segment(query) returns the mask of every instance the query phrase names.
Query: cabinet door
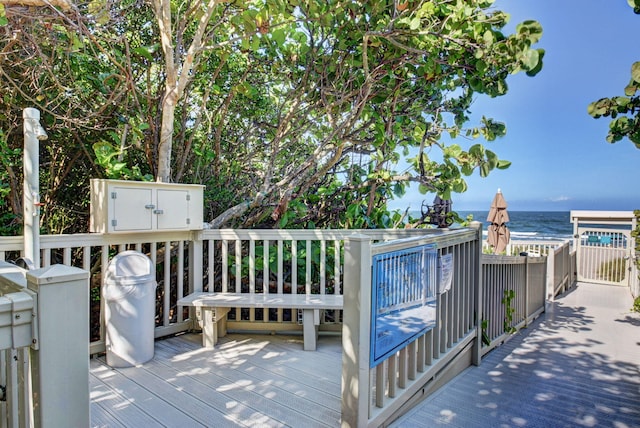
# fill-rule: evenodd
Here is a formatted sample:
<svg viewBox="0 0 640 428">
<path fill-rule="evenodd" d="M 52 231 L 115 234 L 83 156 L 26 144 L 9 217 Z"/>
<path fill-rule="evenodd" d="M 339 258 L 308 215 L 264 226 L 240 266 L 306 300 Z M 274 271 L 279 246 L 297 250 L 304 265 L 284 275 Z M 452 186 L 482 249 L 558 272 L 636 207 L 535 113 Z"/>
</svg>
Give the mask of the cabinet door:
<svg viewBox="0 0 640 428">
<path fill-rule="evenodd" d="M 157 189 L 157 207 L 156 211 L 157 217 L 157 227 L 159 230 L 176 229 L 188 229 L 190 221 L 189 218 L 189 192 L 186 190 L 175 190 Z"/>
<path fill-rule="evenodd" d="M 153 190 L 151 189 L 113 186 L 110 191 L 110 201 L 112 205 L 112 211 L 113 215 L 110 221 L 110 229 L 114 231 L 144 231 L 151 230 L 153 226 L 153 210 L 155 206 L 153 203 Z"/>
</svg>

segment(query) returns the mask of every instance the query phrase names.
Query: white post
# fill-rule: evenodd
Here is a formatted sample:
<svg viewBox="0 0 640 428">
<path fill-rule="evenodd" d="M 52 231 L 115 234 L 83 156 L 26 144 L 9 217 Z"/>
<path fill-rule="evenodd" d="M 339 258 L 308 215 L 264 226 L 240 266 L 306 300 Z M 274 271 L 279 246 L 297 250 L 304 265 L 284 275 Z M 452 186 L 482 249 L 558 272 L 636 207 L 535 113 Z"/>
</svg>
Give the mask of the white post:
<svg viewBox="0 0 640 428">
<path fill-rule="evenodd" d="M 555 268 L 556 270 L 555 262 L 556 248 L 550 248 L 547 254 L 546 259 L 546 281 L 545 312 L 548 312 L 551 308 L 551 304 L 555 299 Z M 564 247 L 560 247 L 561 249 Z"/>
<path fill-rule="evenodd" d="M 363 235 L 352 235 L 345 240 L 344 251 L 344 301 L 342 339 L 343 350 L 342 355 L 342 374 L 341 427 L 346 428 L 353 428 L 366 426 L 369 418 L 369 384 L 370 370 L 369 366 L 371 309 L 371 239 Z"/>
<path fill-rule="evenodd" d="M 193 237 L 189 244 L 189 249 L 188 253 L 189 261 L 189 293 L 191 293 L 203 291 L 203 247 L 202 232 L 195 232 Z M 209 269 L 213 269 L 210 266 Z"/>
<path fill-rule="evenodd" d="M 26 272 L 28 288 L 37 293 L 37 308 L 36 313 L 38 334 L 31 353 L 33 378 L 34 416 L 35 426 L 44 428 L 53 427 L 86 427 L 90 425 L 89 374 L 89 273 L 79 268 L 61 265 L 54 265 L 49 267 Z"/>
<path fill-rule="evenodd" d="M 482 263 L 482 248 L 483 244 L 482 223 L 475 221 L 471 223 L 470 227 L 477 230 L 476 245 L 476 250 L 474 256 L 475 261 L 474 268 L 475 268 L 471 273 L 473 280 L 473 287 L 475 294 L 475 316 L 476 338 L 474 347 L 472 353 L 472 364 L 476 366 L 480 365 L 482 357 L 482 323 L 483 315 L 482 311 L 483 305 Z"/>
<path fill-rule="evenodd" d="M 25 108 L 23 111 L 23 126 L 24 142 L 23 165 L 23 186 L 24 256 L 32 262 L 35 268 L 40 268 L 39 226 L 40 221 L 39 194 L 39 141 L 46 140 L 48 136 L 40 124 L 40 114 L 39 110 L 32 108 Z"/>
</svg>

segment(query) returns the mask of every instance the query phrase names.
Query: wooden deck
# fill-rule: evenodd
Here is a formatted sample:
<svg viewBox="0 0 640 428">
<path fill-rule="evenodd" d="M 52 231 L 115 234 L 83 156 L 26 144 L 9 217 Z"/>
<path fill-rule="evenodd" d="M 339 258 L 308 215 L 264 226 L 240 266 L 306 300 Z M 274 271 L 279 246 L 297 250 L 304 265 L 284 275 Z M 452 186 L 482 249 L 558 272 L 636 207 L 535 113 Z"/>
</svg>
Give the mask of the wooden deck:
<svg viewBox="0 0 640 428">
<path fill-rule="evenodd" d="M 155 342 L 155 359 L 139 367 L 114 369 L 107 366 L 103 358 L 93 359 L 91 363 L 90 389 L 91 393 L 91 422 L 93 427 L 256 427 L 335 427 L 340 426 L 341 337 L 321 334 L 316 351 L 303 351 L 302 336 L 231 334 L 221 339 L 215 349 L 202 349 L 200 335 L 186 334 Z"/>
<path fill-rule="evenodd" d="M 470 427 L 614 427 L 621 428 L 640 427 L 640 314 L 631 312 L 632 300 L 628 288 L 580 283 L 577 287 L 558 299 L 550 311 L 536 321 L 534 325 L 518 334 L 505 344 L 486 355 L 479 367 L 470 367 L 446 386 L 425 400 L 391 426 L 403 428 L 433 426 Z"/>
<path fill-rule="evenodd" d="M 550 311 L 505 344 L 485 356 L 481 367 L 471 367 L 394 423 L 394 427 L 454 426 L 459 427 L 640 427 L 640 314 L 630 312 L 632 301 L 628 288 L 589 284 L 580 284 L 555 302 Z M 302 351 L 302 336 L 229 334 L 214 350 L 202 349 L 200 335 L 187 334 L 156 342 L 154 359 L 141 367 L 111 370 L 100 357 L 91 361 L 91 417 L 93 427 L 239 427 L 340 427 L 341 338 L 337 336 L 320 336 L 317 351 Z"/>
</svg>

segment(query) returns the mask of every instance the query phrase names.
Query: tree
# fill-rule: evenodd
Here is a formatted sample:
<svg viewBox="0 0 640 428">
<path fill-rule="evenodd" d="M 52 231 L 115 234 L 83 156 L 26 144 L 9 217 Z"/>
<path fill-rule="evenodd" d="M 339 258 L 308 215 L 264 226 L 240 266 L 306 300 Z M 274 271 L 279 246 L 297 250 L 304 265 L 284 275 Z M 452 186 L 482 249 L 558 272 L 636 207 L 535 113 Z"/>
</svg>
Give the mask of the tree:
<svg viewBox="0 0 640 428">
<path fill-rule="evenodd" d="M 63 123 L 58 132 L 73 132 L 82 144 L 83 156 L 103 175 L 139 179 L 149 173 L 164 181 L 199 182 L 207 185 L 207 214 L 214 226 L 323 226 L 370 227 L 394 224 L 385 202 L 403 194 L 409 182 L 444 197 L 467 190 L 464 176 L 478 171 L 484 176 L 494 169 L 509 166 L 492 151 L 466 140 L 482 136 L 489 142 L 507 132 L 504 124 L 485 117 L 477 126 L 468 128 L 468 112 L 477 93 L 499 96 L 507 92 L 507 76 L 522 71 L 534 76 L 541 68 L 544 51 L 534 47 L 543 33 L 537 21 L 520 23 L 514 35 L 504 35 L 501 30 L 509 16 L 490 9 L 491 0 L 361 2 L 273 0 L 233 2 L 170 2 L 165 0 L 105 2 L 97 0 L 77 7 L 79 14 L 58 16 L 48 29 L 33 18 L 22 26 L 35 52 L 43 44 L 56 54 L 57 62 L 45 61 L 46 68 L 65 73 L 44 73 L 52 81 L 44 98 L 30 97 L 30 104 L 41 108 L 51 123 Z M 12 76 L 8 88 L 36 87 L 23 77 L 40 65 L 36 57 L 26 62 L 5 54 Z M 53 33 L 64 36 L 65 45 L 47 43 Z M 444 144 L 442 134 L 464 137 L 453 144 Z M 69 87 L 77 97 L 63 96 Z M 16 26 L 16 18 L 10 18 L 8 27 Z M 69 106 L 61 111 L 59 101 Z"/>
<path fill-rule="evenodd" d="M 608 98 L 603 98 L 588 105 L 588 113 L 595 118 L 606 117 L 612 117 L 609 127 L 609 131 L 606 140 L 610 143 L 614 143 L 621 140 L 626 137 L 640 149 L 640 60 L 631 65 L 631 78 L 628 85 L 624 88 L 625 96 L 619 96 Z M 628 0 L 629 5 L 633 8 L 636 14 L 640 14 L 640 0 Z"/>
</svg>

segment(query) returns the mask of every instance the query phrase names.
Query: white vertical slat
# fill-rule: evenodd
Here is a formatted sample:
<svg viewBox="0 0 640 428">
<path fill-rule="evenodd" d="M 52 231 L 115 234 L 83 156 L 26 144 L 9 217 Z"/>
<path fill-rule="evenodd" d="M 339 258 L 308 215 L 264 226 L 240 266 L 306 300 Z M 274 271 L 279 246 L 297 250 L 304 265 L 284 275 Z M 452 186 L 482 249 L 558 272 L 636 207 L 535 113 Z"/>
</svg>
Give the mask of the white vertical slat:
<svg viewBox="0 0 640 428">
<path fill-rule="evenodd" d="M 398 353 L 399 364 L 398 369 L 398 387 L 404 389 L 407 385 L 407 372 L 408 374 L 407 367 L 407 347 L 401 349 Z"/>
<path fill-rule="evenodd" d="M 104 284 L 104 278 L 105 280 L 109 261 L 109 246 L 104 244 L 101 248 L 101 282 L 100 280 L 101 288 L 100 287 L 102 297 L 102 287 Z M 105 340 L 105 299 L 101 298 L 100 301 L 100 340 L 103 341 Z M 155 256 L 155 251 L 151 253 Z"/>
<path fill-rule="evenodd" d="M 269 250 L 270 240 L 263 240 L 263 293 L 269 293 L 269 274 L 270 276 L 269 267 Z"/>
<path fill-rule="evenodd" d="M 283 283 L 284 283 L 283 279 L 284 249 L 283 240 L 279 239 L 277 242 L 277 270 L 278 268 L 277 277 L 277 292 L 281 294 L 284 292 L 283 287 Z"/>
<path fill-rule="evenodd" d="M 386 377 L 384 371 L 385 363 L 384 361 L 377 365 L 375 369 L 376 373 L 375 375 L 376 379 L 375 386 L 375 403 L 376 407 L 380 408 L 384 408 L 384 399 L 386 387 Z"/>
<path fill-rule="evenodd" d="M 208 242 L 208 258 L 207 262 L 208 266 L 207 268 L 208 272 L 208 281 L 207 288 L 209 292 L 213 292 L 215 287 L 214 283 L 215 269 L 215 264 L 214 266 L 215 258 L 214 259 L 215 251 L 215 242 L 212 238 Z"/>
<path fill-rule="evenodd" d="M 90 272 L 91 268 L 91 248 L 92 247 L 88 246 L 83 247 L 82 265 L 82 269 L 83 269 Z M 90 278 L 90 287 L 91 285 L 91 276 Z"/>
<path fill-rule="evenodd" d="M 341 282 L 340 276 L 341 268 L 341 258 L 340 245 L 340 241 L 336 240 L 334 242 L 334 294 L 340 294 Z"/>
<path fill-rule="evenodd" d="M 164 287 L 163 310 L 163 326 L 168 326 L 170 323 L 169 313 L 170 309 L 171 281 L 171 242 L 167 240 L 164 244 L 165 253 L 164 251 Z"/>
<path fill-rule="evenodd" d="M 417 354 L 416 369 L 418 373 L 423 373 L 425 369 L 425 363 L 426 357 L 425 352 L 425 348 L 426 340 L 424 334 L 417 339 Z"/>
<path fill-rule="evenodd" d="M 306 240 L 306 254 L 305 277 L 305 294 L 311 294 L 311 267 L 312 253 L 311 248 L 312 248 L 311 244 L 311 240 Z"/>
<path fill-rule="evenodd" d="M 320 250 L 320 294 L 326 294 L 326 255 L 327 257 L 326 250 L 326 240 L 322 239 L 320 242 L 321 247 Z"/>
<path fill-rule="evenodd" d="M 430 366 L 433 364 L 434 352 L 433 340 L 434 334 L 434 330 L 428 330 L 424 336 L 425 342 L 425 356 L 424 361 L 426 366 Z"/>
<path fill-rule="evenodd" d="M 255 281 L 256 277 L 255 266 L 256 268 L 255 259 L 255 240 L 251 239 L 249 242 L 249 293 L 255 294 Z M 250 308 L 250 312 L 249 319 L 252 323 L 255 321 L 255 308 Z"/>
<path fill-rule="evenodd" d="M 242 242 L 240 239 L 236 239 L 235 244 L 235 278 L 236 276 L 235 283 L 235 292 L 237 293 L 241 292 L 242 270 Z"/>
<path fill-rule="evenodd" d="M 277 270 L 278 268 L 277 277 L 277 292 L 281 294 L 283 293 L 283 240 L 279 239 L 277 242 Z M 283 308 L 277 308 L 277 322 L 283 322 Z M 297 321 L 297 319 L 292 319 L 292 321 Z"/>
<path fill-rule="evenodd" d="M 454 325 L 455 321 L 455 313 L 453 309 L 454 303 L 455 298 L 456 288 L 452 286 L 451 289 L 446 292 L 447 296 L 447 325 L 446 348 L 448 349 L 452 347 L 453 343 L 455 329 Z"/>
<path fill-rule="evenodd" d="M 291 280 L 292 294 L 298 294 L 298 288 L 297 267 L 298 261 L 297 240 L 293 239 L 291 242 Z"/>
<path fill-rule="evenodd" d="M 269 250 L 270 240 L 263 240 L 263 293 L 270 293 L 269 278 L 270 274 L 269 269 L 270 271 L 269 260 L 269 254 L 270 254 Z M 269 310 L 265 308 L 263 311 L 263 320 L 266 322 L 270 321 L 269 316 Z"/>
<path fill-rule="evenodd" d="M 255 240 L 251 239 L 249 242 L 249 289 L 250 293 L 255 293 L 256 269 L 256 265 Z"/>
<path fill-rule="evenodd" d="M 63 264 L 69 266 L 71 265 L 71 248 L 69 247 L 65 247 L 63 250 Z"/>
<path fill-rule="evenodd" d="M 51 249 L 50 249 L 44 248 L 46 249 L 42 249 L 42 258 L 41 267 L 47 267 L 51 265 Z"/>
<path fill-rule="evenodd" d="M 177 277 L 177 299 L 181 299 L 184 295 L 184 241 L 180 240 L 178 244 L 178 254 Z M 177 316 L 177 322 L 182 322 L 184 319 L 182 310 L 176 306 Z"/>
<path fill-rule="evenodd" d="M 152 242 L 150 246 L 150 254 L 153 265 L 156 266 L 157 264 L 157 242 Z"/>
<path fill-rule="evenodd" d="M 221 242 L 221 261 L 222 287 L 221 292 L 228 292 L 228 240 L 224 239 Z"/>
<path fill-rule="evenodd" d="M 397 355 L 398 354 L 394 353 L 386 360 L 388 369 L 387 377 L 388 385 L 388 397 L 393 399 L 396 395 L 397 389 L 397 374 L 398 369 L 397 364 Z"/>
<path fill-rule="evenodd" d="M 407 376 L 408 380 L 415 380 L 417 371 L 417 344 L 414 339 L 407 347 L 408 360 L 407 363 L 408 367 L 407 368 Z"/>
</svg>

